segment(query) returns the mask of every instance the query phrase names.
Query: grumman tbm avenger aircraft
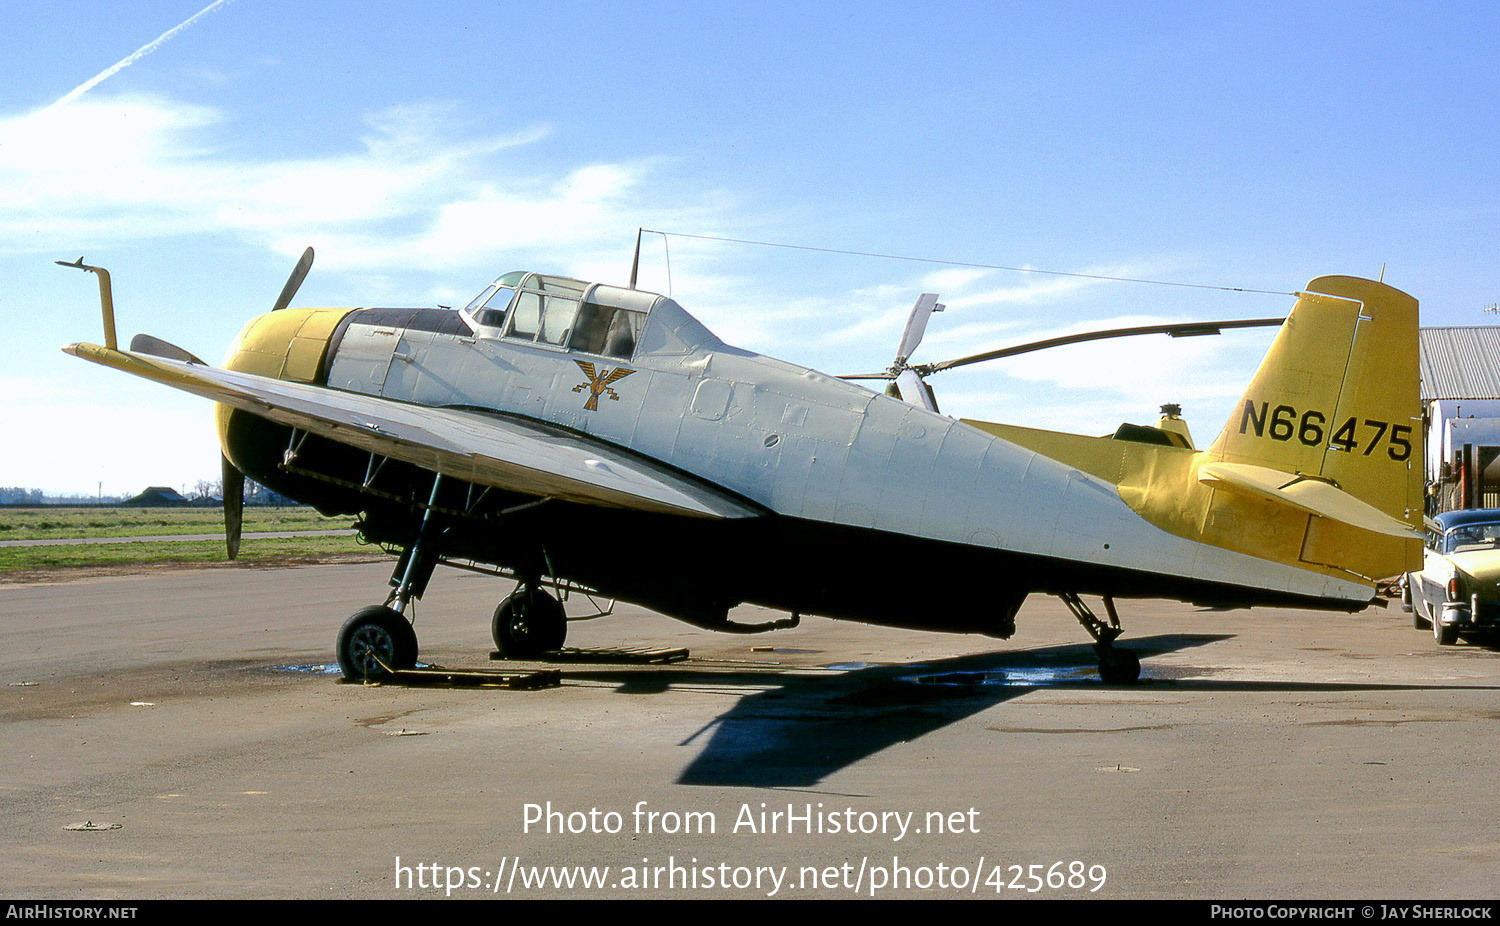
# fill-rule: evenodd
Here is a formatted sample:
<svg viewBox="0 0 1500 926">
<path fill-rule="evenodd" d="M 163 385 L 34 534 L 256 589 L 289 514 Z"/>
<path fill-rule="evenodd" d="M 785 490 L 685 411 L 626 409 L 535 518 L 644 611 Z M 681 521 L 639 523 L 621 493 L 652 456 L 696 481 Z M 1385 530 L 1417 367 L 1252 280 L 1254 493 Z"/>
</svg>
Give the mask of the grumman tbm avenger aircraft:
<svg viewBox="0 0 1500 926">
<path fill-rule="evenodd" d="M 724 343 L 668 296 L 524 271 L 502 275 L 464 308 L 286 308 L 312 261 L 309 248 L 272 311 L 245 325 L 220 369 L 150 335 L 117 348 L 107 272 L 75 262 L 99 274 L 107 344 L 70 344 L 68 353 L 216 400 L 231 556 L 237 546 L 244 475 L 328 514 L 355 515 L 361 536 L 400 552 L 386 604 L 359 610 L 338 633 L 338 660 L 347 678 L 366 679 L 416 664 L 418 643 L 408 615 L 438 563 L 484 565 L 519 581 L 491 618 L 500 653 L 525 659 L 562 646 L 568 618 L 549 589 L 578 589 L 639 604 L 701 627 L 745 633 L 794 626 L 803 614 L 919 629 L 1011 636 L 1021 603 L 1033 592 L 1060 596 L 1093 638 L 1105 681 L 1135 681 L 1139 658 L 1120 646 L 1116 598 L 1170 598 L 1219 608 L 1271 605 L 1357 612 L 1375 601 L 1375 580 L 1417 568 L 1421 561 L 1416 299 L 1381 283 L 1339 275 L 1314 279 L 1300 295 L 1232 417 L 1209 447 L 1196 449 L 1184 423 L 1170 412 L 1157 427 L 1125 425 L 1112 436 L 1091 437 L 947 417 L 939 413 L 923 378 L 943 365 L 907 365 L 937 298 L 920 298 L 888 377 L 893 395 Z M 740 602 L 791 612 L 791 619 L 745 626 L 727 615 Z M 1101 596 L 1109 620 L 1095 616 L 1080 596 Z M 1216 323 L 1200 323 L 1169 334 L 1211 333 Z"/>
</svg>

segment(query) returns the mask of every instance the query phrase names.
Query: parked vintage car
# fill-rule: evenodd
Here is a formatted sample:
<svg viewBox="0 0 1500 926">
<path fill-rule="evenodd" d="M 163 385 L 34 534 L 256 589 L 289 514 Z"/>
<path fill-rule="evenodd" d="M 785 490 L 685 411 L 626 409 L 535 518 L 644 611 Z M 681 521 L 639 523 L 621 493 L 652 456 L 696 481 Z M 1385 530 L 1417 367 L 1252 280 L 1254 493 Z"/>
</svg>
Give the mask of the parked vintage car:
<svg viewBox="0 0 1500 926">
<path fill-rule="evenodd" d="M 1460 634 L 1500 629 L 1500 509 L 1446 511 L 1430 521 L 1423 570 L 1406 574 L 1403 593 L 1403 604 L 1412 611 L 1414 627 L 1431 630 L 1438 645 L 1452 645 Z"/>
</svg>

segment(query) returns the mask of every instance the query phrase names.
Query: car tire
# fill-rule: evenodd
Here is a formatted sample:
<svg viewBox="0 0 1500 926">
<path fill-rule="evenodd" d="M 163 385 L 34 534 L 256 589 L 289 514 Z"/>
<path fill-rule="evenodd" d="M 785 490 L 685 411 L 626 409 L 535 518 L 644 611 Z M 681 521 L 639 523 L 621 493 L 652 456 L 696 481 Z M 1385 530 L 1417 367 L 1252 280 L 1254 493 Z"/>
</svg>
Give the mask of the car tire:
<svg viewBox="0 0 1500 926">
<path fill-rule="evenodd" d="M 1422 615 L 1424 610 L 1430 613 L 1431 605 L 1426 596 L 1420 596 L 1413 594 L 1412 623 L 1415 630 L 1430 630 L 1431 622 Z"/>
</svg>

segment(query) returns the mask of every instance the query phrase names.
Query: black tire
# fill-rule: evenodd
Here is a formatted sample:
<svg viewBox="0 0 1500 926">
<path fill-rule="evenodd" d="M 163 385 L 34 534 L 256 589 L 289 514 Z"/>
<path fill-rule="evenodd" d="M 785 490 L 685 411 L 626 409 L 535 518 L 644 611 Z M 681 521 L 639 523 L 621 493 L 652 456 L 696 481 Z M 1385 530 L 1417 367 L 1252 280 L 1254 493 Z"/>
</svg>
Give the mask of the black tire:
<svg viewBox="0 0 1500 926">
<path fill-rule="evenodd" d="M 1444 626 L 1438 618 L 1434 617 L 1432 621 L 1432 628 L 1435 641 L 1439 646 L 1449 646 L 1455 644 L 1458 636 L 1458 632 L 1456 628 Z"/>
<path fill-rule="evenodd" d="M 1140 676 L 1140 660 L 1131 650 L 1112 647 L 1100 655 L 1100 677 L 1107 684 L 1132 684 L 1138 681 Z"/>
<path fill-rule="evenodd" d="M 1414 599 L 1412 613 L 1412 621 L 1414 629 L 1421 630 L 1430 630 L 1432 625 L 1430 621 L 1422 616 L 1423 609 L 1430 607 L 1425 599 Z"/>
<path fill-rule="evenodd" d="M 344 677 L 351 681 L 377 680 L 388 676 L 381 662 L 393 669 L 410 669 L 416 664 L 418 648 L 416 635 L 410 623 L 398 612 L 382 606 L 372 606 L 360 610 L 348 619 L 340 630 L 337 641 L 337 658 Z"/>
<path fill-rule="evenodd" d="M 566 614 L 560 602 L 543 590 L 521 587 L 500 602 L 492 617 L 492 635 L 497 649 L 505 659 L 530 659 L 562 647 L 567 632 Z"/>
</svg>

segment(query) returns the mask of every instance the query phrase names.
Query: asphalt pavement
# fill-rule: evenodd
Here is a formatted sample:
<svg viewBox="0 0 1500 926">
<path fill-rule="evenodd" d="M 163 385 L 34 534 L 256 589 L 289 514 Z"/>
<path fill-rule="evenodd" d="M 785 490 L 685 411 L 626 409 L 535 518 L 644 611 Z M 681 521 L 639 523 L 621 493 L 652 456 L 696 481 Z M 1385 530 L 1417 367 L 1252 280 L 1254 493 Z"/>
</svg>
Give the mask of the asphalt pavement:
<svg viewBox="0 0 1500 926">
<path fill-rule="evenodd" d="M 688 648 L 689 660 L 661 666 L 598 661 L 562 665 L 562 687 L 542 691 L 342 684 L 328 669 L 338 626 L 358 608 L 384 598 L 389 564 L 172 570 L 40 585 L 0 585 L 0 737 L 0 895 L 43 898 L 773 897 L 1496 898 L 1500 891 L 1500 814 L 1494 801 L 1500 660 L 1484 643 L 1440 648 L 1395 607 L 1350 615 L 1283 610 L 1207 611 L 1174 602 L 1121 601 L 1126 643 L 1142 656 L 1144 679 L 1134 687 L 1101 684 L 1083 631 L 1055 599 L 1032 597 L 1010 642 L 805 619 L 799 628 L 756 636 L 714 635 L 630 606 L 570 627 L 569 646 Z M 445 569 L 416 609 L 424 664 L 488 666 L 490 614 L 508 582 Z M 588 601 L 573 599 L 570 616 L 590 614 Z M 745 622 L 782 617 L 745 608 Z"/>
</svg>

